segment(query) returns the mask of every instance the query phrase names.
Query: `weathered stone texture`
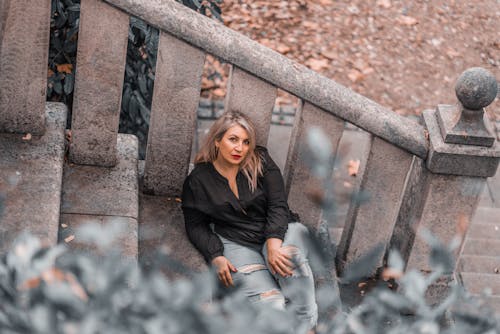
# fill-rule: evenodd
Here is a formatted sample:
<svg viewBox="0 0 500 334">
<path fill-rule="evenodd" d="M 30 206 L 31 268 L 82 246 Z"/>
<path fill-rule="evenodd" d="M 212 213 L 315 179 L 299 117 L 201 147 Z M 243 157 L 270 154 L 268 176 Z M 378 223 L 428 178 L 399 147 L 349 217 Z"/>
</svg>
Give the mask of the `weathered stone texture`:
<svg viewBox="0 0 500 334">
<path fill-rule="evenodd" d="M 133 135 L 118 134 L 118 163 L 113 167 L 109 168 L 93 166 L 66 164 L 64 168 L 64 177 L 61 209 L 63 213 L 129 217 L 137 219 L 138 215 L 138 174 L 137 169 L 138 139 Z"/>
<path fill-rule="evenodd" d="M 49 38 L 51 0 L 28 1 L 24 0 L 8 1 L 3 0 L 0 5 L 0 59 L 0 132 L 29 133 L 39 135 L 43 134 L 45 130 L 45 108 Z"/>
<path fill-rule="evenodd" d="M 426 177 L 428 173 L 423 160 L 414 155 L 405 184 L 405 189 L 396 223 L 392 235 L 389 245 L 389 249 L 397 249 L 406 263 L 413 245 L 415 238 L 416 227 L 420 221 L 425 199 L 425 193 Z"/>
<path fill-rule="evenodd" d="M 233 66 L 230 74 L 227 93 L 225 103 L 225 111 L 233 110 L 237 110 L 242 112 L 249 116 L 253 122 L 255 127 L 257 138 L 257 144 L 267 146 L 271 119 L 277 93 L 277 88 L 235 66 Z"/>
<path fill-rule="evenodd" d="M 93 245 L 82 241 L 79 229 L 86 224 L 95 224 L 96 228 L 109 229 L 111 224 L 115 225 L 111 230 L 116 230 L 117 234 L 112 236 L 108 241 L 111 243 L 112 247 L 128 258 L 138 259 L 138 225 L 137 218 L 114 216 L 87 215 L 73 214 L 61 214 L 61 224 L 59 230 L 59 242 L 64 242 L 72 248 L 86 249 L 92 251 L 100 251 Z"/>
<path fill-rule="evenodd" d="M 500 144 L 496 140 L 492 147 L 452 144 L 445 143 L 442 138 L 435 111 L 431 110 L 427 110 L 423 113 L 430 139 L 430 148 L 429 155 L 426 162 L 427 168 L 434 173 L 438 173 L 459 175 L 489 177 L 495 175 L 500 159 Z"/>
<path fill-rule="evenodd" d="M 322 193 L 324 185 L 316 176 L 312 175 L 306 161 L 309 148 L 307 141 L 307 131 L 312 127 L 318 127 L 329 137 L 332 150 L 332 158 L 335 154 L 343 131 L 344 125 L 343 121 L 325 112 L 313 105 L 305 103 L 301 110 L 297 114 L 285 169 L 285 174 L 286 186 L 288 193 L 288 202 L 291 209 L 300 215 L 302 223 L 316 229 L 320 223 L 321 213 L 321 209 L 318 204 L 313 201 L 311 196 L 315 194 Z"/>
<path fill-rule="evenodd" d="M 167 254 L 174 260 L 178 261 L 190 271 L 198 272 L 207 270 L 206 263 L 201 255 L 188 240 L 184 225 L 184 221 L 181 208 L 181 204 L 173 198 L 165 197 L 144 195 L 140 195 L 139 255 L 139 261 L 146 266 L 150 266 L 154 260 L 156 252 L 160 251 Z M 172 278 L 185 277 L 186 273 L 180 271 L 178 266 L 173 265 L 165 270 L 167 275 Z"/>
<path fill-rule="evenodd" d="M 500 260 L 498 256 L 472 255 L 466 255 L 464 254 L 460 256 L 457 268 L 457 272 L 465 272 L 486 273 L 495 274 L 495 270 L 497 270 L 500 265 Z"/>
<path fill-rule="evenodd" d="M 464 285 L 469 292 L 473 294 L 478 294 L 482 293 L 486 289 L 491 289 L 491 293 L 494 295 L 500 295 L 500 275 L 496 274 L 472 273 L 460 273 L 461 279 Z"/>
<path fill-rule="evenodd" d="M 445 244 L 449 244 L 457 231 L 459 223 L 462 220 L 469 222 L 477 206 L 478 199 L 485 183 L 485 179 L 477 177 L 457 176 L 449 175 L 431 174 L 427 176 L 427 181 L 424 206 L 418 229 L 426 228 Z M 414 244 L 409 257 L 407 267 L 427 271 L 431 269 L 427 262 L 430 254 L 430 248 L 422 238 L 417 237 Z M 458 255 L 458 250 L 456 250 L 454 256 Z"/>
<path fill-rule="evenodd" d="M 160 38 L 158 59 L 156 69 L 156 78 L 153 97 L 151 120 L 148 138 L 144 181 L 145 191 L 160 195 L 181 195 L 183 181 L 187 174 L 195 126 L 196 116 L 201 86 L 201 79 L 205 57 L 204 53 L 188 44 L 165 33 L 161 33 Z"/>
<path fill-rule="evenodd" d="M 352 220 L 346 222 L 340 246 L 338 251 L 341 267 L 354 261 L 380 243 L 387 247 L 399 214 L 406 183 L 407 176 L 413 159 L 413 155 L 379 138 L 374 137 L 366 167 L 361 185 L 360 191 L 369 195 L 369 200 L 365 203 L 360 203 L 353 202 L 355 213 L 351 216 Z M 382 255 L 378 260 L 378 266 L 382 267 Z"/>
<path fill-rule="evenodd" d="M 72 118 L 72 141 L 70 149 L 70 158 L 74 163 L 104 166 L 113 166 L 116 162 L 116 144 L 120 111 L 129 24 L 129 15 L 99 0 L 88 0 L 82 2 L 81 7 L 80 24 L 75 88 Z"/>
<path fill-rule="evenodd" d="M 331 226 L 340 227 L 344 228 L 350 206 L 349 195 L 358 193 L 361 185 L 362 176 L 368 157 L 371 146 L 371 135 L 365 131 L 358 129 L 349 129 L 352 125 L 347 125 L 340 140 L 334 166 L 333 181 L 335 188 L 335 197 L 337 201 L 333 219 L 329 222 Z M 360 168 L 358 174 L 354 175 L 350 175 L 348 169 L 349 161 L 360 161 Z"/>
<path fill-rule="evenodd" d="M 47 103 L 46 108 L 47 127 L 44 136 L 34 136 L 30 139 L 22 140 L 23 135 L 13 134 L 6 134 L 0 135 L 0 201 L 3 201 L 3 213 L 0 207 L 0 253 L 6 250 L 15 237 L 23 230 L 28 231 L 47 242 L 54 245 L 57 241 L 57 230 L 59 219 L 61 196 L 62 173 L 64 152 L 64 131 L 66 123 L 66 106 L 61 103 Z"/>
</svg>

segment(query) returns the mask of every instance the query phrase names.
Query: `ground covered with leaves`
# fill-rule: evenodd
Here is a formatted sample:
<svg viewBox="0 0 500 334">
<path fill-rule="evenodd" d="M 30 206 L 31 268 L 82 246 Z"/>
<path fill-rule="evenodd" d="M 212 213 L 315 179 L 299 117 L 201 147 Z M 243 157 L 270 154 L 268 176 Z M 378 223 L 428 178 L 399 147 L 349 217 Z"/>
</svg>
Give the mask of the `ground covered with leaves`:
<svg viewBox="0 0 500 334">
<path fill-rule="evenodd" d="M 454 87 L 457 77 L 467 68 L 477 66 L 484 67 L 500 79 L 500 2 L 496 0 L 480 0 L 471 2 L 438 0 L 434 1 L 358 0 L 258 0 L 254 1 L 224 0 L 222 4 L 222 16 L 225 25 L 281 53 L 401 114 L 418 114 L 441 103 L 452 104 L 456 102 Z M 224 81 L 216 78 L 215 82 L 206 80 L 203 88 L 210 88 L 212 97 L 221 98 L 224 94 Z M 497 100 L 488 110 L 495 111 L 500 121 L 500 104 Z"/>
</svg>

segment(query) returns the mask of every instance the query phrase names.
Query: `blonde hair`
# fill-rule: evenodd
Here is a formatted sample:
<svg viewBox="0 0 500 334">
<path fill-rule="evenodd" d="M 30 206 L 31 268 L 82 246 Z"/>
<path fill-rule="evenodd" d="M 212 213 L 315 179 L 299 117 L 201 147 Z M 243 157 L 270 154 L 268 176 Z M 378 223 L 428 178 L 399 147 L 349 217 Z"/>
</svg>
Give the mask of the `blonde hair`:
<svg viewBox="0 0 500 334">
<path fill-rule="evenodd" d="M 218 153 L 215 143 L 221 140 L 228 129 L 236 125 L 238 125 L 245 129 L 248 135 L 249 145 L 249 149 L 247 154 L 243 161 L 240 164 L 240 170 L 247 177 L 250 190 L 254 192 L 257 187 L 257 180 L 263 173 L 262 161 L 256 149 L 256 135 L 254 125 L 248 117 L 239 111 L 228 111 L 221 116 L 211 127 L 205 141 L 194 159 L 195 164 L 205 162 L 213 162 L 217 159 Z"/>
</svg>

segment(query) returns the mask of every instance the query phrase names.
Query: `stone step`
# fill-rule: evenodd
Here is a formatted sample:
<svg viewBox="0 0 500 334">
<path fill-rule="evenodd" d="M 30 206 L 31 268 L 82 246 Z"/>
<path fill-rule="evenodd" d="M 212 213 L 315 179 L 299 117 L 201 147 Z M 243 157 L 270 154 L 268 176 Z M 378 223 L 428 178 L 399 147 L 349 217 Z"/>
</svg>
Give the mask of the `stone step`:
<svg viewBox="0 0 500 334">
<path fill-rule="evenodd" d="M 464 286 L 470 293 L 474 294 L 478 294 L 482 293 L 485 289 L 489 289 L 492 295 L 500 295 L 500 274 L 495 274 L 473 273 L 468 273 L 462 272 L 460 275 L 462 282 Z"/>
<path fill-rule="evenodd" d="M 471 229 L 474 225 L 479 224 L 495 224 L 499 225 L 500 223 L 500 208 L 494 207 L 486 207 L 480 206 L 476 211 L 472 220 L 472 224 Z M 500 201 L 500 198 L 497 199 Z"/>
<path fill-rule="evenodd" d="M 464 255 L 460 257 L 457 268 L 459 272 L 471 272 L 476 273 L 495 274 L 500 268 L 500 256 L 480 256 L 468 255 Z"/>
<path fill-rule="evenodd" d="M 189 271 L 196 272 L 207 270 L 207 265 L 201 254 L 192 245 L 188 239 L 185 231 L 184 222 L 180 201 L 178 198 L 147 195 L 140 193 L 139 220 L 139 234 L 140 238 L 139 245 L 139 262 L 147 267 L 151 267 L 155 259 L 157 252 L 166 253 L 173 262 L 180 262 L 182 267 Z M 187 275 L 180 266 L 172 265 L 162 269 L 169 278 L 174 279 L 184 277 Z"/>
<path fill-rule="evenodd" d="M 80 246 L 77 228 L 87 223 L 95 223 L 103 227 L 109 223 L 116 223 L 115 228 L 120 231 L 116 245 L 121 248 L 124 255 L 131 258 L 138 258 L 138 220 L 139 212 L 138 189 L 138 142 L 137 137 L 133 135 L 119 134 L 117 142 L 118 162 L 116 166 L 110 168 L 84 165 L 64 164 L 63 187 L 61 207 L 61 216 L 59 234 L 59 240 L 64 241 L 71 245 L 76 245 Z"/>
<path fill-rule="evenodd" d="M 50 244 L 56 244 L 60 210 L 62 173 L 65 148 L 65 132 L 67 112 L 66 106 L 61 103 L 46 103 L 46 133 L 42 136 L 34 136 L 18 134 L 0 134 L 0 253 L 4 252 L 9 246 L 12 241 L 21 231 L 26 230 L 39 237 Z"/>
<path fill-rule="evenodd" d="M 497 317 L 500 316 L 500 296 L 487 296 L 489 297 L 484 297 L 486 303 L 489 307 L 493 309 L 497 316 Z"/>
<path fill-rule="evenodd" d="M 500 256 L 500 240 L 490 239 L 474 239 L 468 238 L 465 242 L 462 254 L 465 255 L 491 256 Z"/>
<path fill-rule="evenodd" d="M 496 223 L 472 223 L 467 234 L 467 238 L 472 239 L 489 239 L 500 240 L 500 222 Z"/>
</svg>

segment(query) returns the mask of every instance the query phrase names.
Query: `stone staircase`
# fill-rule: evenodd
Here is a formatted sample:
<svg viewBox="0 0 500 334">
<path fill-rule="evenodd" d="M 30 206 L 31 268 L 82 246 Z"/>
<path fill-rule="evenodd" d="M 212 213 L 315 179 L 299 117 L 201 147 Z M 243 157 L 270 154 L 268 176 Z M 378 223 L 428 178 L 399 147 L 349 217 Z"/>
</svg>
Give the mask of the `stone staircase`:
<svg viewBox="0 0 500 334">
<path fill-rule="evenodd" d="M 70 164 L 64 157 L 65 145 L 64 125 L 66 120 L 66 109 L 64 105 L 55 103 L 46 103 L 47 131 L 43 136 L 29 138 L 22 135 L 6 134 L 0 136 L 0 151 L 2 155 L 0 162 L 0 193 L 6 194 L 1 226 L 0 250 L 4 251 L 21 229 L 20 221 L 27 222 L 22 228 L 28 228 L 49 243 L 64 242 L 71 246 L 79 244 L 78 226 L 88 222 L 100 224 L 114 223 L 122 233 L 119 242 L 125 256 L 137 259 L 147 267 L 157 260 L 156 251 L 169 255 L 170 261 L 166 274 L 172 278 L 186 276 L 186 270 L 202 271 L 207 268 L 203 258 L 190 244 L 185 234 L 179 198 L 144 194 L 140 184 L 144 171 L 144 161 L 138 160 L 138 142 L 135 136 L 122 134 L 118 135 L 118 164 L 111 168 Z M 492 293 L 487 302 L 500 314 L 500 172 L 494 177 L 489 179 L 472 222 L 463 247 L 463 254 L 458 261 L 457 277 L 472 294 L 478 295 L 487 289 Z M 343 161 L 337 166 L 334 177 L 338 185 L 359 188 L 359 180 L 347 173 L 345 164 L 350 160 L 363 160 L 369 138 L 368 134 L 358 129 L 347 127 L 340 142 L 339 150 Z M 270 133 L 269 148 L 279 165 L 283 168 L 286 156 L 283 152 L 288 148 L 282 145 L 289 139 L 291 127 L 275 126 Z M 329 230 L 332 240 L 338 244 L 343 227 L 342 223 L 349 204 L 340 202 L 335 218 L 339 223 Z M 203 132 L 211 123 L 204 121 L 198 131 Z M 202 134 L 196 139 L 203 140 Z"/>
</svg>

